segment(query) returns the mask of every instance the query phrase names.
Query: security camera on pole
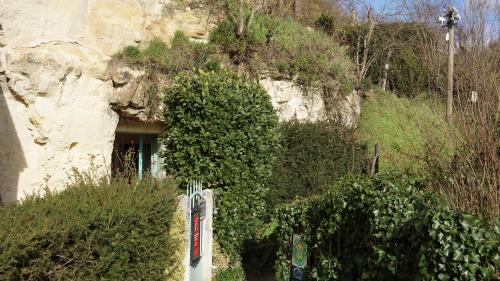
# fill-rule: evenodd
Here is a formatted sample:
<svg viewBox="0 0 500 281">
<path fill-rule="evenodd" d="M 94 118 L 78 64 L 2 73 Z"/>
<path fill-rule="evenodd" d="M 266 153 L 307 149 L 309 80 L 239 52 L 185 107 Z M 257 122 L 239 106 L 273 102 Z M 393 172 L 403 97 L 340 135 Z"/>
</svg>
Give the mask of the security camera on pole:
<svg viewBox="0 0 500 281">
<path fill-rule="evenodd" d="M 447 98 L 447 102 L 446 119 L 447 123 L 452 124 L 453 91 L 453 82 L 454 50 L 454 28 L 460 20 L 460 16 L 457 11 L 454 7 L 450 6 L 448 10 L 444 10 L 442 14 L 439 16 L 439 20 L 441 23 L 441 27 L 448 27 L 447 39 L 449 47 L 448 52 L 448 75 Z"/>
</svg>

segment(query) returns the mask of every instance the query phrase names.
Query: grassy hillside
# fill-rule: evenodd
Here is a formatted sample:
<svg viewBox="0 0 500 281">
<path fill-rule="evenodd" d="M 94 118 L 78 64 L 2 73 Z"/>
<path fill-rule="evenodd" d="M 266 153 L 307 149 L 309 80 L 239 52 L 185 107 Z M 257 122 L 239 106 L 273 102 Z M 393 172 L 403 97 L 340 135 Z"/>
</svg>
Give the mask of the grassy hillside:
<svg viewBox="0 0 500 281">
<path fill-rule="evenodd" d="M 362 139 L 368 143 L 372 152 L 374 144 L 378 143 L 380 151 L 380 172 L 385 172 L 393 170 L 423 173 L 423 160 L 426 155 L 426 138 L 432 137 L 434 141 L 444 143 L 447 149 L 442 152 L 445 157 L 449 156 L 452 148 L 444 119 L 444 109 L 442 105 L 431 100 L 428 96 L 422 95 L 412 99 L 398 97 L 391 93 L 378 91 L 375 96 L 364 100 L 359 126 Z"/>
</svg>

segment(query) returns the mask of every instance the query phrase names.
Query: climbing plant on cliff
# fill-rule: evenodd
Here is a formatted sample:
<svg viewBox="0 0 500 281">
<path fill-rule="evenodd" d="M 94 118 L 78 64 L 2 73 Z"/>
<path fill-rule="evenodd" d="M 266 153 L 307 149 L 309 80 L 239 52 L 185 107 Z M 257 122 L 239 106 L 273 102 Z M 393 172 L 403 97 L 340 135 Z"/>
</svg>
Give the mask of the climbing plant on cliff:
<svg viewBox="0 0 500 281">
<path fill-rule="evenodd" d="M 191 179 L 201 179 L 211 188 L 215 188 L 218 212 L 215 222 L 215 231 L 221 246 L 235 256 L 245 240 L 253 238 L 257 229 L 262 225 L 262 216 L 266 210 L 264 198 L 265 190 L 264 184 L 271 171 L 279 139 L 277 128 L 278 121 L 268 95 L 258 84 L 226 71 L 218 72 L 195 71 L 182 73 L 174 79 L 171 86 L 166 89 L 163 102 L 164 108 L 163 117 L 165 132 L 163 143 L 165 148 L 163 153 L 164 167 L 167 173 L 175 176 L 179 182 L 185 182 Z"/>
</svg>

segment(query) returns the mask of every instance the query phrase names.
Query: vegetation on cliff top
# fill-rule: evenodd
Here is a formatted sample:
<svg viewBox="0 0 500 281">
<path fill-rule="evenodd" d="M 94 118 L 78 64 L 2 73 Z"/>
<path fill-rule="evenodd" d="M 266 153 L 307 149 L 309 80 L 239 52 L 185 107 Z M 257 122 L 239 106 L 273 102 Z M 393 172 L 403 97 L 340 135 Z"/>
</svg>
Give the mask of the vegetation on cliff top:
<svg viewBox="0 0 500 281">
<path fill-rule="evenodd" d="M 207 44 L 194 42 L 190 41 L 186 34 L 181 31 L 177 31 L 171 41 L 169 46 L 159 38 L 152 39 L 143 49 L 133 46 L 129 46 L 125 47 L 118 57 L 133 65 L 138 65 L 143 67 L 147 70 L 165 74 L 174 74 L 186 70 L 190 70 L 194 68 L 206 68 L 211 69 L 218 68 L 218 62 L 211 56 L 214 52 L 213 46 Z"/>
<path fill-rule="evenodd" d="M 253 19 L 252 23 L 244 36 L 238 36 L 237 32 L 238 24 L 229 18 L 221 22 L 213 31 L 210 36 L 210 42 L 229 55 L 235 64 L 243 64 L 248 67 L 250 72 L 267 74 L 273 77 L 293 79 L 300 85 L 308 87 L 327 88 L 331 91 L 340 91 L 346 93 L 353 90 L 353 66 L 342 47 L 330 37 L 326 33 L 306 27 L 290 18 L 282 18 L 260 14 L 256 14 Z"/>
<path fill-rule="evenodd" d="M 346 54 L 346 50 L 324 32 L 304 26 L 290 18 L 281 18 L 263 14 L 256 14 L 250 26 L 244 35 L 238 35 L 238 23 L 229 18 L 223 20 L 210 32 L 210 39 L 208 44 L 191 42 L 183 32 L 179 31 L 175 33 L 170 47 L 159 39 L 153 39 L 143 49 L 133 46 L 125 47 L 118 57 L 131 64 L 140 66 L 150 70 L 171 76 L 184 70 L 200 69 L 216 70 L 222 66 L 231 69 L 237 69 L 241 65 L 249 75 L 255 78 L 265 75 L 280 79 L 289 79 L 306 88 L 311 87 L 323 90 L 325 97 L 337 93 L 350 93 L 354 87 L 353 65 Z"/>
</svg>

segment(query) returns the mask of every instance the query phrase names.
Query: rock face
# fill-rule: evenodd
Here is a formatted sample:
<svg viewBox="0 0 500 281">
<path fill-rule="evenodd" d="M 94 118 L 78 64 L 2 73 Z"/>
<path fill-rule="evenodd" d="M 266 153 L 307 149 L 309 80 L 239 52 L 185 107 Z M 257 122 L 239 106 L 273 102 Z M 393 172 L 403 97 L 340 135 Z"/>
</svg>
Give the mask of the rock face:
<svg viewBox="0 0 500 281">
<path fill-rule="evenodd" d="M 260 83 L 271 97 L 273 105 L 281 121 L 286 121 L 293 120 L 314 122 L 331 118 L 335 118 L 348 127 L 352 127 L 356 125 L 357 120 L 361 112 L 361 99 L 358 94 L 354 92 L 346 96 L 342 96 L 339 94 L 334 103 L 335 107 L 330 109 L 328 113 L 320 90 L 310 90 L 306 91 L 291 81 L 284 80 L 280 81 L 273 80 L 269 78 L 261 79 Z"/>
<path fill-rule="evenodd" d="M 0 0 L 0 202 L 20 200 L 33 193 L 43 194 L 45 186 L 56 191 L 64 188 L 74 170 L 91 171 L 99 175 L 109 175 L 115 133 L 120 116 L 143 121 L 151 117 L 143 106 L 146 89 L 143 82 L 145 72 L 122 65 L 112 65 L 112 56 L 128 45 L 139 45 L 157 36 L 169 43 L 176 30 L 182 30 L 193 40 L 206 41 L 213 22 L 207 9 L 197 3 L 186 7 L 185 1 L 171 0 L 73 0 L 69 1 L 51 0 L 23 0 L 16 1 Z M 289 81 L 276 81 L 265 79 L 260 83 L 269 93 L 281 120 L 297 119 L 313 121 L 325 119 L 324 105 L 320 93 L 306 93 Z"/>
<path fill-rule="evenodd" d="M 291 81 L 277 81 L 268 78 L 260 80 L 261 86 L 268 92 L 271 97 L 273 105 L 281 121 L 288 121 L 294 119 L 301 121 L 314 121 L 326 119 L 326 115 L 324 103 L 320 93 L 316 91 L 305 92 Z"/>
<path fill-rule="evenodd" d="M 109 174 L 113 141 L 121 107 L 130 116 L 134 116 L 134 96 L 122 96 L 129 94 L 143 73 L 128 69 L 111 73 L 107 70 L 112 55 L 120 51 L 124 46 L 144 42 L 158 36 L 168 42 L 178 28 L 184 30 L 187 35 L 199 40 L 207 39 L 209 26 L 208 11 L 199 8 L 187 9 L 169 0 L 108 0 L 104 1 L 82 0 L 63 1 L 55 0 L 32 0 L 14 1 L 0 0 L 0 87 L 0 202 L 19 200 L 32 193 L 43 193 L 43 188 L 60 189 L 67 183 L 73 169 L 84 171 L 91 170 L 99 174 Z"/>
</svg>

